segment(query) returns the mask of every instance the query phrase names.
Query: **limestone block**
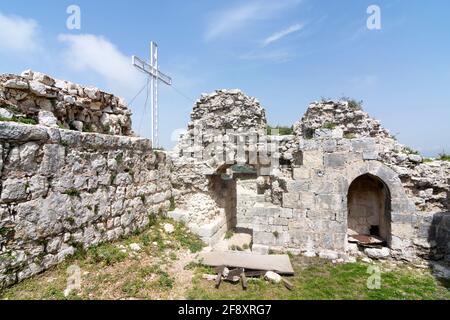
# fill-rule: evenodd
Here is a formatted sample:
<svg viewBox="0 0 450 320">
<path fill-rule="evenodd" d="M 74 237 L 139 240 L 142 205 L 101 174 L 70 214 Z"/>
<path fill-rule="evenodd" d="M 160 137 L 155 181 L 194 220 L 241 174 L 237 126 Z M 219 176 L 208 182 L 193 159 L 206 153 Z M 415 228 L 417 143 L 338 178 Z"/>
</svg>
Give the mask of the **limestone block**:
<svg viewBox="0 0 450 320">
<path fill-rule="evenodd" d="M 374 138 L 369 138 L 365 138 L 351 139 L 353 150 L 355 152 L 365 153 L 363 152 L 371 153 L 376 152 L 376 142 Z"/>
<path fill-rule="evenodd" d="M 11 142 L 18 142 L 41 141 L 46 141 L 49 137 L 45 128 L 29 125 L 7 122 L 0 122 L 0 140 Z"/>
<path fill-rule="evenodd" d="M 53 176 L 58 174 L 60 169 L 64 165 L 65 153 L 65 149 L 63 146 L 54 144 L 46 144 L 43 148 L 44 153 L 40 168 L 39 169 L 39 173 L 44 176 Z"/>
<path fill-rule="evenodd" d="M 314 150 L 310 150 L 312 151 L 304 151 L 303 154 L 303 163 L 305 167 L 312 168 L 322 168 L 324 163 L 323 162 L 323 153 L 320 151 Z"/>
<path fill-rule="evenodd" d="M 299 206 L 299 197 L 298 193 L 283 193 L 282 204 L 283 207 L 286 208 L 298 208 Z"/>
<path fill-rule="evenodd" d="M 51 111 L 41 110 L 40 110 L 38 114 L 38 121 L 40 125 L 56 128 L 58 127 L 57 120 L 53 113 Z"/>
<path fill-rule="evenodd" d="M 27 186 L 27 180 L 25 179 L 15 179 L 11 178 L 4 181 L 2 185 L 1 200 L 3 202 L 8 202 L 25 200 L 27 196 L 26 188 Z"/>
<path fill-rule="evenodd" d="M 324 165 L 325 167 L 336 168 L 342 167 L 346 163 L 347 155 L 348 154 L 342 153 L 331 153 L 329 154 L 325 154 L 324 157 Z"/>
<path fill-rule="evenodd" d="M 14 115 L 13 113 L 6 109 L 2 108 L 0 108 L 0 118 L 7 119 L 11 119 Z"/>
<path fill-rule="evenodd" d="M 382 247 L 384 248 L 366 248 L 365 247 L 364 252 L 369 258 L 376 259 L 384 259 L 390 256 L 390 249 L 386 247 Z"/>
<path fill-rule="evenodd" d="M 330 152 L 328 153 L 334 152 L 336 151 L 337 145 L 336 140 L 332 139 L 328 139 L 324 141 L 323 140 L 322 147 L 324 152 Z"/>
<path fill-rule="evenodd" d="M 311 170 L 308 168 L 304 167 L 300 167 L 298 168 L 293 168 L 293 179 L 296 180 L 309 180 L 311 176 Z"/>
<path fill-rule="evenodd" d="M 308 191 L 310 188 L 310 182 L 307 180 L 288 180 L 286 184 L 286 188 L 288 192 L 297 194 L 304 191 Z"/>
</svg>

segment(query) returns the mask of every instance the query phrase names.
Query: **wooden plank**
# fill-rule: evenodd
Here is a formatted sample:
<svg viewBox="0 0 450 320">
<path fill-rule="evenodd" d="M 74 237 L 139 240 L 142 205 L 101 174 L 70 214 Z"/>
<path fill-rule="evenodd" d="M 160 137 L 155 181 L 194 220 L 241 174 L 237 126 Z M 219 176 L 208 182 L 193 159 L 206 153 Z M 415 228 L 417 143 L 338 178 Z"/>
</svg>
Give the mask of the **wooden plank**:
<svg viewBox="0 0 450 320">
<path fill-rule="evenodd" d="M 259 255 L 250 253 L 236 252 L 219 252 L 214 251 L 212 252 L 202 253 L 199 255 L 198 262 L 207 265 L 215 267 L 224 265 L 230 267 L 234 267 L 236 268 L 241 267 L 245 269 L 258 270 L 273 271 L 280 274 L 293 275 L 294 271 L 288 255 Z"/>
<path fill-rule="evenodd" d="M 242 272 L 240 275 L 243 289 L 243 290 L 247 290 L 248 285 L 246 276 L 243 267 L 242 269 L 241 268 Z"/>
<path fill-rule="evenodd" d="M 225 268 L 226 267 L 222 265 L 222 266 L 219 267 L 218 270 L 217 276 L 215 284 L 216 289 L 218 289 L 220 286 L 222 278 L 223 272 Z"/>
<path fill-rule="evenodd" d="M 286 288 L 290 290 L 293 290 L 294 286 L 291 282 L 284 278 L 282 278 L 282 281 Z"/>
</svg>

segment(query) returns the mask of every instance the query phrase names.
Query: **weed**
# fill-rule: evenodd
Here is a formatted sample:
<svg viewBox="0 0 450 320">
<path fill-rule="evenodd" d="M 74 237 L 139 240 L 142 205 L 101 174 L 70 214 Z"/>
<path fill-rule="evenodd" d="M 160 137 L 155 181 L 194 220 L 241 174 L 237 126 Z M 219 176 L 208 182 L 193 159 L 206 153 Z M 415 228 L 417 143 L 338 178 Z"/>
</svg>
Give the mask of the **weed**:
<svg viewBox="0 0 450 320">
<path fill-rule="evenodd" d="M 79 190 L 74 188 L 71 188 L 67 190 L 62 193 L 65 194 L 71 197 L 80 197 L 80 192 Z"/>
</svg>

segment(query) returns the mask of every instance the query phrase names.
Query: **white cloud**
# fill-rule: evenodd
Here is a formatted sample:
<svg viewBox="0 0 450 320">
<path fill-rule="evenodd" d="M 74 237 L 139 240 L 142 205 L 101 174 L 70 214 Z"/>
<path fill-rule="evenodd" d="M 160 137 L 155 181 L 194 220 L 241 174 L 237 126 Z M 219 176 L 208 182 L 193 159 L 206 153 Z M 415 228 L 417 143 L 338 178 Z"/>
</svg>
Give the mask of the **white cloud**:
<svg viewBox="0 0 450 320">
<path fill-rule="evenodd" d="M 266 20 L 273 18 L 279 14 L 282 11 L 295 5 L 299 4 L 302 0 L 288 0 L 284 1 L 254 1 L 232 7 L 220 12 L 213 13 L 210 17 L 208 27 L 205 33 L 205 39 L 209 40 L 235 32 L 247 26 L 255 21 Z"/>
<path fill-rule="evenodd" d="M 68 45 L 63 52 L 65 63 L 71 68 L 78 71 L 86 71 L 93 72 L 101 76 L 105 79 L 112 90 L 116 90 L 123 94 L 130 96 L 144 84 L 144 78 L 131 64 L 131 58 L 122 53 L 115 45 L 103 37 L 89 34 L 75 35 L 62 34 L 58 36 L 58 40 Z"/>
<path fill-rule="evenodd" d="M 39 48 L 38 38 L 38 25 L 36 21 L 31 19 L 26 19 L 18 16 L 10 15 L 8 16 L 0 13 L 0 51 L 8 52 L 29 53 Z"/>
<path fill-rule="evenodd" d="M 273 50 L 269 51 L 265 50 L 255 50 L 242 55 L 238 58 L 240 58 L 244 60 L 264 60 L 273 62 L 277 63 L 281 63 L 286 62 L 291 60 L 296 56 L 289 51 L 290 50 L 284 49 L 279 49 L 277 50 Z"/>
<path fill-rule="evenodd" d="M 266 38 L 263 42 L 264 46 L 277 41 L 283 38 L 292 33 L 294 33 L 302 29 L 303 27 L 303 25 L 299 24 L 295 24 L 285 29 L 275 33 Z"/>
</svg>

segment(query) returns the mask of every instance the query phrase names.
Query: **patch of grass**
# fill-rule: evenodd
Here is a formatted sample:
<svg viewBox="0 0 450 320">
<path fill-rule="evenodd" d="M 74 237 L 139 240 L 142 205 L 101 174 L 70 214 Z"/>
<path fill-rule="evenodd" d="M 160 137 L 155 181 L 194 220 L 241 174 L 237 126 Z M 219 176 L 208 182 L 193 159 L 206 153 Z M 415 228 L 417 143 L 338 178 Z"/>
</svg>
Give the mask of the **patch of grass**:
<svg viewBox="0 0 450 320">
<path fill-rule="evenodd" d="M 443 152 L 439 154 L 439 156 L 438 160 L 445 161 L 450 161 L 450 154 L 448 154 L 444 152 Z"/>
<path fill-rule="evenodd" d="M 224 237 L 225 239 L 229 239 L 232 238 L 233 234 L 234 236 L 234 231 L 232 230 L 227 230 Z"/>
<path fill-rule="evenodd" d="M 174 211 L 176 208 L 175 200 L 173 196 L 171 196 L 169 200 L 170 200 L 170 205 L 168 211 Z"/>
<path fill-rule="evenodd" d="M 164 290 L 165 289 L 172 289 L 173 287 L 174 281 L 169 275 L 167 272 L 162 271 L 159 276 L 158 283 L 159 288 Z"/>
<path fill-rule="evenodd" d="M 328 261 L 317 258 L 308 258 L 295 256 L 291 258 L 295 272 L 295 276 L 285 278 L 295 285 L 292 291 L 287 290 L 282 284 L 273 284 L 261 279 L 255 279 L 248 282 L 248 290 L 243 291 L 241 286 L 226 282 L 222 282 L 220 290 L 216 290 L 210 282 L 201 278 L 203 270 L 197 270 L 193 282 L 193 287 L 188 293 L 188 299 L 217 299 L 272 300 L 276 299 L 297 300 L 328 300 L 335 299 L 339 300 L 346 299 L 367 300 L 414 299 L 450 299 L 450 291 L 444 287 L 426 271 L 418 269 L 410 270 L 405 267 L 399 267 L 392 271 L 384 271 L 381 265 L 381 285 L 379 289 L 368 289 L 367 282 L 371 275 L 368 271 L 368 265 L 363 263 L 333 264 Z"/>
<path fill-rule="evenodd" d="M 408 154 L 414 154 L 418 155 L 420 154 L 419 151 L 413 149 L 409 147 L 404 147 L 404 152 Z"/>
<path fill-rule="evenodd" d="M 363 101 L 361 100 L 358 101 L 358 100 L 348 97 L 345 97 L 345 96 L 340 99 L 343 101 L 347 101 L 348 103 L 349 108 L 353 110 L 360 110 L 362 109 Z"/>
<path fill-rule="evenodd" d="M 95 263 L 102 263 L 106 265 L 112 265 L 118 262 L 124 261 L 128 255 L 123 252 L 117 247 L 111 244 L 104 244 L 98 246 L 89 248 L 87 252 L 88 258 L 91 261 Z"/>
<path fill-rule="evenodd" d="M 325 122 L 322 126 L 323 129 L 328 129 L 332 130 L 336 128 L 336 124 L 332 122 L 326 121 L 328 122 Z"/>
<path fill-rule="evenodd" d="M 9 122 L 13 122 L 25 124 L 34 125 L 38 124 L 38 123 L 35 119 L 24 117 L 19 117 L 13 116 L 13 117 L 9 119 L 9 118 L 0 117 L 0 121 Z"/>
<path fill-rule="evenodd" d="M 342 136 L 346 139 L 355 139 L 356 137 L 357 136 L 353 133 L 347 133 Z"/>
<path fill-rule="evenodd" d="M 204 245 L 198 237 L 189 233 L 184 224 L 168 219 L 153 215 L 149 216 L 150 220 L 148 225 L 139 233 L 135 232 L 113 243 L 105 243 L 89 248 L 84 248 L 82 243 L 68 240 L 68 244 L 76 248 L 75 253 L 60 264 L 42 273 L 0 292 L 0 299 L 110 299 L 114 300 L 129 297 L 144 299 L 166 299 L 175 297 L 184 298 L 184 289 L 180 289 L 177 285 L 180 281 L 170 266 L 174 264 L 185 263 L 178 258 L 178 250 L 186 248 L 196 251 Z M 66 269 L 71 265 L 76 265 L 81 268 L 82 276 L 82 286 L 80 290 L 65 298 L 63 292 L 67 285 L 68 274 Z M 169 234 L 162 231 L 165 223 L 174 224 L 175 232 Z M 142 249 L 137 253 L 132 253 L 128 246 L 132 243 L 138 243 Z M 14 257 L 5 252 L 0 255 L 0 260 L 4 261 Z M 126 248 L 126 252 L 121 251 L 122 246 Z M 188 277 L 185 281 L 190 282 L 191 277 Z M 185 271 L 191 274 L 193 269 Z M 203 268 L 206 273 L 207 268 Z"/>
<path fill-rule="evenodd" d="M 267 125 L 267 127 L 266 131 L 267 135 L 277 135 L 281 136 L 288 135 L 292 135 L 293 133 L 293 126 L 289 127 L 290 126 L 283 126 L 279 125 L 273 126 Z M 275 133 L 276 130 L 278 130 L 278 133 Z"/>
<path fill-rule="evenodd" d="M 139 291 L 140 291 L 145 288 L 145 282 L 140 279 L 130 279 L 125 282 L 122 286 L 122 292 L 126 294 L 127 296 L 134 297 L 138 295 Z"/>
<path fill-rule="evenodd" d="M 122 164 L 123 162 L 123 153 L 119 153 L 115 158 L 116 161 L 118 165 Z"/>
<path fill-rule="evenodd" d="M 71 188 L 67 190 L 62 193 L 65 194 L 71 197 L 80 197 L 80 192 L 79 190 L 74 188 Z"/>
<path fill-rule="evenodd" d="M 192 253 L 200 252 L 205 245 L 196 235 L 187 232 L 188 230 L 183 224 L 170 222 L 170 223 L 174 224 L 175 228 L 175 230 L 173 234 L 175 239 L 179 242 L 182 247 L 185 248 L 189 249 Z"/>
</svg>

